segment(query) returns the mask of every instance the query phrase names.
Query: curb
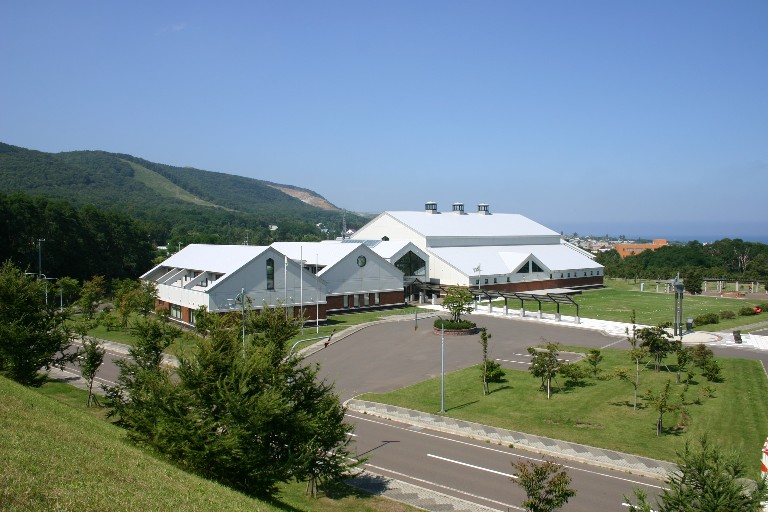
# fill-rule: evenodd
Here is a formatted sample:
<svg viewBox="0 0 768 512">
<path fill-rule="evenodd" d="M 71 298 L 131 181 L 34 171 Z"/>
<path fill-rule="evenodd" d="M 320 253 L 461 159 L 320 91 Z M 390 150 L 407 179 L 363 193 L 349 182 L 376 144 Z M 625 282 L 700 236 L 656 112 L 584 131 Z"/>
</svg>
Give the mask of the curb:
<svg viewBox="0 0 768 512">
<path fill-rule="evenodd" d="M 600 448 L 499 428 L 389 405 L 355 399 L 345 401 L 345 406 L 350 410 L 360 413 L 396 421 L 400 421 L 434 430 L 503 445 L 511 445 L 517 448 L 541 454 L 559 457 L 587 464 L 661 480 L 665 480 L 668 474 L 676 470 L 677 466 L 672 463 Z"/>
</svg>

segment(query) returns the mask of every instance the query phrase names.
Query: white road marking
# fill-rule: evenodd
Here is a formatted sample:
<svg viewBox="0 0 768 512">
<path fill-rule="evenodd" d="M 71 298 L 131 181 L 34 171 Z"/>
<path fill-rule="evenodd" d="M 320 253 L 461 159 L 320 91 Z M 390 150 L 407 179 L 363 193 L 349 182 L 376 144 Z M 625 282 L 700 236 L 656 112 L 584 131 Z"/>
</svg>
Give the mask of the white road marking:
<svg viewBox="0 0 768 512">
<path fill-rule="evenodd" d="M 385 468 L 384 468 L 370 464 L 365 464 L 365 466 L 394 475 L 412 480 L 424 484 L 447 490 L 452 492 L 470 497 L 478 500 L 482 500 L 486 502 L 493 503 L 509 509 L 524 511 L 524 509 L 517 506 L 501 502 L 488 498 L 469 493 L 461 490 L 439 484 L 426 480 Z"/>
<path fill-rule="evenodd" d="M 386 423 L 369 418 L 355 415 L 348 413 L 346 415 L 356 419 L 384 426 L 434 438 L 485 450 L 512 456 L 528 460 L 539 462 L 544 462 L 544 459 L 526 456 L 491 447 L 453 439 L 423 431 L 415 431 L 409 428 L 397 426 L 390 423 Z M 664 489 L 663 487 L 614 475 L 587 469 L 561 464 L 565 468 L 586 473 L 605 477 L 647 487 L 658 489 Z"/>
<path fill-rule="evenodd" d="M 518 477 L 512 474 L 502 472 L 463 462 L 452 459 L 447 458 L 432 454 L 427 454 L 427 457 L 433 458 L 444 461 L 478 470 L 507 477 L 511 479 L 518 479 Z"/>
</svg>

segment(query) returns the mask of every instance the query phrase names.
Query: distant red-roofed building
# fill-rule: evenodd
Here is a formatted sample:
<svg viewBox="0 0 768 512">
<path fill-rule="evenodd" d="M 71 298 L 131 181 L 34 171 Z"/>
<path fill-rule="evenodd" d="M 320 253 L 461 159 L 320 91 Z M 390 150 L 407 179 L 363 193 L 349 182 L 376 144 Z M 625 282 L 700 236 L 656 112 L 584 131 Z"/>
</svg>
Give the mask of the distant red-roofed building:
<svg viewBox="0 0 768 512">
<path fill-rule="evenodd" d="M 666 239 L 655 239 L 649 244 L 634 244 L 628 243 L 618 244 L 614 247 L 622 259 L 628 256 L 639 254 L 647 250 L 656 250 L 661 247 L 669 245 Z"/>
</svg>

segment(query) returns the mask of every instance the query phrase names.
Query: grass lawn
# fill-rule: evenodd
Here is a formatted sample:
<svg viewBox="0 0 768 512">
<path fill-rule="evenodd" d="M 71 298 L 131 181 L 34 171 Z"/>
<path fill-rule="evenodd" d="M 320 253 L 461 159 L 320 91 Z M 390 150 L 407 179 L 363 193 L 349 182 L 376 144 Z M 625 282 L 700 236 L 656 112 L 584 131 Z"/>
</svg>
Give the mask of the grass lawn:
<svg viewBox="0 0 768 512">
<path fill-rule="evenodd" d="M 317 328 L 313 325 L 305 325 L 303 331 L 289 341 L 287 346 L 291 346 L 298 341 L 308 339 L 305 343 L 301 343 L 297 346 L 298 350 L 309 344 L 319 341 L 310 338 L 328 337 L 335 331 L 340 331 L 348 327 L 378 320 L 395 315 L 414 316 L 416 311 L 427 313 L 432 313 L 432 311 L 414 307 L 406 307 L 392 309 L 335 315 L 329 316 L 326 322 Z M 129 345 L 135 345 L 135 338 L 129 329 L 123 330 L 109 330 L 103 325 L 99 325 L 87 333 L 96 338 Z M 197 335 L 191 331 L 185 331 L 183 336 L 179 338 L 168 348 L 167 352 L 173 355 L 189 355 L 195 348 Z M 140 317 L 134 314 L 130 317 L 129 326 Z"/>
<path fill-rule="evenodd" d="M 564 387 L 561 378 L 550 400 L 546 400 L 546 393 L 539 390 L 540 381 L 525 371 L 507 370 L 507 383 L 491 385 L 491 394 L 483 397 L 478 367 L 472 367 L 446 375 L 446 414 L 451 417 L 509 429 L 671 461 L 675 461 L 675 452 L 683 447 L 685 441 L 706 433 L 724 448 L 738 452 L 750 466 L 757 467 L 768 421 L 768 407 L 764 399 L 768 394 L 768 380 L 759 362 L 739 359 L 718 359 L 723 368 L 724 383 L 708 383 L 696 369 L 694 378 L 685 395 L 684 407 L 690 418 L 689 425 L 682 428 L 680 411 L 667 413 L 664 417 L 664 434 L 657 438 L 655 428 L 657 412 L 642 399 L 638 400 L 638 411 L 633 411 L 633 385 L 617 379 L 586 379 L 583 386 Z M 436 378 L 386 394 L 365 394 L 358 398 L 434 413 L 439 412 L 440 396 L 440 379 Z M 664 370 L 658 373 L 650 367 L 641 371 L 639 391 L 640 397 L 649 389 L 660 391 L 668 378 L 672 381 L 671 403 L 681 405 L 680 393 L 685 386 L 675 383 L 675 375 Z M 633 368 L 626 350 L 603 349 L 602 375 L 613 374 L 612 368 L 618 366 Z M 562 350 L 588 351 L 577 347 L 562 347 Z M 710 386 L 715 392 L 711 397 L 704 391 Z"/>
<path fill-rule="evenodd" d="M 672 322 L 674 314 L 674 293 L 655 293 L 655 284 L 646 282 L 646 291 L 639 292 L 639 284 L 628 283 L 623 280 L 605 279 L 606 289 L 587 290 L 573 298 L 579 305 L 580 317 L 621 322 L 630 322 L 632 311 L 635 311 L 637 325 L 658 325 L 664 322 Z M 737 314 L 740 309 L 746 306 L 752 307 L 758 304 L 757 300 L 685 295 L 683 302 L 683 314 L 685 319 L 694 318 L 704 313 L 718 313 L 725 310 L 730 310 Z M 703 330 L 720 331 L 768 320 L 768 313 L 754 316 L 739 317 L 729 320 L 721 320 L 720 323 L 694 327 Z M 573 306 L 565 305 L 561 307 L 561 313 L 568 315 L 575 315 L 577 309 Z M 552 313 L 556 311 L 556 305 L 543 303 L 542 311 Z M 526 310 L 536 310 L 539 306 L 534 302 L 525 302 Z M 519 309 L 520 305 L 519 301 L 512 300 L 508 303 L 510 308 Z M 503 301 L 494 301 L 494 307 L 503 307 Z M 760 302 L 768 302 L 768 296 Z"/>
<path fill-rule="evenodd" d="M 78 511 L 92 510 L 133 511 L 138 510 L 187 512 L 207 510 L 226 511 L 246 511 L 393 512 L 414 510 L 401 504 L 363 494 L 345 486 L 335 488 L 317 500 L 304 496 L 304 483 L 294 483 L 283 486 L 278 501 L 266 502 L 252 498 L 215 483 L 187 473 L 127 442 L 124 431 L 103 419 L 103 410 L 85 408 L 86 393 L 61 383 L 48 383 L 38 390 L 25 388 L 0 376 L 0 508 L 4 511 Z"/>
</svg>

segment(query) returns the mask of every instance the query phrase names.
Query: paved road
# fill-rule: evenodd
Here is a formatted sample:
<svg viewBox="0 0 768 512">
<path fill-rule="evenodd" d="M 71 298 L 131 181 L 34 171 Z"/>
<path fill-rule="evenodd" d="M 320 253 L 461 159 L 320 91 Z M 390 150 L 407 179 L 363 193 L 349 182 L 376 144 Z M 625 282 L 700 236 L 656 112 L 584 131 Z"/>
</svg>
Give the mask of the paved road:
<svg viewBox="0 0 768 512">
<path fill-rule="evenodd" d="M 347 418 L 356 425 L 357 453 L 370 457 L 368 468 L 379 474 L 418 485 L 499 510 L 519 510 L 524 497 L 519 487 L 510 482 L 512 461 L 522 458 L 542 459 L 536 454 L 413 427 L 409 425 L 351 413 Z M 386 392 L 440 375 L 440 337 L 432 332 L 432 319 L 421 319 L 417 330 L 412 322 L 394 322 L 372 325 L 308 357 L 321 364 L 321 376 L 335 382 L 337 390 L 344 400 L 365 392 Z M 529 361 L 526 348 L 546 340 L 565 344 L 599 348 L 621 343 L 625 338 L 605 335 L 593 330 L 546 325 L 534 322 L 478 316 L 472 319 L 491 333 L 489 356 L 502 362 L 504 367 L 526 369 Z M 634 487 L 643 487 L 651 496 L 658 493 L 660 481 L 577 464 L 563 459 L 556 461 L 568 467 L 578 493 L 563 511 L 621 510 L 623 496 L 632 494 Z M 478 336 L 445 336 L 445 368 L 447 373 L 479 362 L 481 351 Z"/>
</svg>

